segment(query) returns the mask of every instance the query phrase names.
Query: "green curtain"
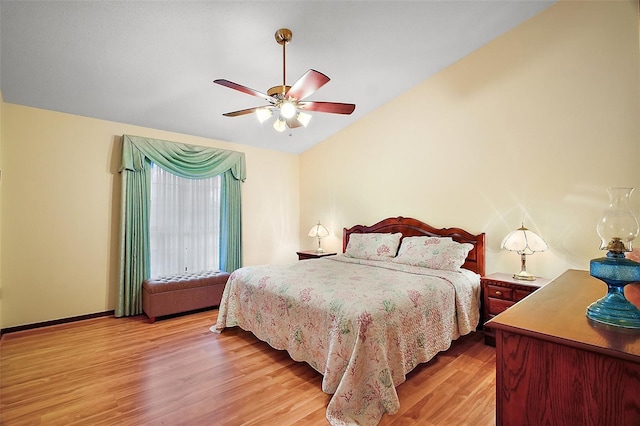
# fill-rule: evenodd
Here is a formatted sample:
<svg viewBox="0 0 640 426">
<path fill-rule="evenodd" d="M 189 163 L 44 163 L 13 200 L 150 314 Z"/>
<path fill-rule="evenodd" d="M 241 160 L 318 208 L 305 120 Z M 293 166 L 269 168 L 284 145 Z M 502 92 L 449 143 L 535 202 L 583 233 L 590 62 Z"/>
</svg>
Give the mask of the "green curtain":
<svg viewBox="0 0 640 426">
<path fill-rule="evenodd" d="M 166 170 L 183 178 L 196 179 L 208 178 L 221 175 L 220 255 L 219 264 L 222 270 L 230 272 L 242 266 L 241 239 L 241 182 L 246 179 L 246 169 L 244 153 L 207 147 L 196 146 L 154 139 L 123 135 L 122 164 L 120 170 L 122 182 L 120 241 L 120 271 L 118 299 L 115 312 L 116 317 L 142 314 L 141 283 L 150 276 L 149 238 L 150 167 L 152 162 Z"/>
</svg>

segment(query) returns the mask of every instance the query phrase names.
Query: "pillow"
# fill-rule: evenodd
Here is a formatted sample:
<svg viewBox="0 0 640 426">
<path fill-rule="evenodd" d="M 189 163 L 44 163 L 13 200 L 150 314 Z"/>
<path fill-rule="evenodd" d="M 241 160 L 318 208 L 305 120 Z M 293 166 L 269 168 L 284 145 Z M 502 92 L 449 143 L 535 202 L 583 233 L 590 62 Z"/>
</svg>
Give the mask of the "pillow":
<svg viewBox="0 0 640 426">
<path fill-rule="evenodd" d="M 414 253 L 418 251 L 424 250 L 423 246 L 432 245 L 450 243 L 454 242 L 451 237 L 418 236 L 416 237 L 405 237 L 402 241 L 400 248 L 398 252 L 398 256 L 408 253 Z"/>
<path fill-rule="evenodd" d="M 362 234 L 354 233 L 350 235 L 345 254 L 348 257 L 369 260 L 388 260 L 396 255 L 402 234 L 400 233 L 368 233 Z"/>
<path fill-rule="evenodd" d="M 421 236 L 422 240 L 418 241 L 405 239 L 397 257 L 392 260 L 393 262 L 403 264 L 443 270 L 458 271 L 464 263 L 469 252 L 473 249 L 473 245 L 468 243 L 458 243 L 452 240 L 431 237 L 425 238 Z"/>
</svg>

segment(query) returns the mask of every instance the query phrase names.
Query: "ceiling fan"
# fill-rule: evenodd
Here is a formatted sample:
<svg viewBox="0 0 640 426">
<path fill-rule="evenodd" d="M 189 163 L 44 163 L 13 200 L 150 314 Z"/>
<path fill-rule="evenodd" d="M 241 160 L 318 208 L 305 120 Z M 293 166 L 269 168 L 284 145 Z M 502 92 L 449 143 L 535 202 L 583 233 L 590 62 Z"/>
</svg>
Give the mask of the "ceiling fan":
<svg viewBox="0 0 640 426">
<path fill-rule="evenodd" d="M 312 101 L 303 100 L 330 81 L 329 77 L 318 71 L 311 69 L 304 74 L 291 86 L 286 86 L 286 45 L 292 40 L 292 33 L 289 29 L 283 28 L 276 31 L 275 36 L 276 42 L 283 46 L 283 84 L 272 87 L 265 93 L 238 84 L 225 79 L 216 79 L 214 83 L 266 100 L 269 105 L 245 109 L 222 114 L 228 117 L 235 117 L 255 113 L 261 123 L 265 121 L 276 112 L 277 118 L 273 126 L 276 131 L 283 132 L 287 127 L 291 129 L 302 126 L 306 127 L 312 117 L 304 111 L 310 111 L 350 115 L 354 110 L 356 105 L 344 103 Z"/>
</svg>

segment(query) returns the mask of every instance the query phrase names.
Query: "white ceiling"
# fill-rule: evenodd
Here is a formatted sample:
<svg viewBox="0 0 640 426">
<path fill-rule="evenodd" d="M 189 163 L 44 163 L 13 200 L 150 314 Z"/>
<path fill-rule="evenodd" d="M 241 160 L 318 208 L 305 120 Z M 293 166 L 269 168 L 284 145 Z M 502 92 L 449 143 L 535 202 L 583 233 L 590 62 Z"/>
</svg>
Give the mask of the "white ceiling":
<svg viewBox="0 0 640 426">
<path fill-rule="evenodd" d="M 499 0 L 485 1 L 201 1 L 0 1 L 0 88 L 6 102 L 299 154 L 335 133 L 488 42 L 552 5 L 554 1 Z M 291 84 L 311 67 L 329 76 L 332 80 L 306 100 L 354 103 L 357 109 L 351 116 L 315 113 L 309 127 L 278 133 L 267 123 L 260 125 L 253 115 L 229 118 L 221 113 L 264 105 L 264 100 L 214 84 L 213 80 L 221 77 L 262 92 L 282 82 L 282 47 L 275 42 L 274 32 L 283 27 L 293 30 L 293 39 L 287 46 L 287 84 Z"/>
</svg>

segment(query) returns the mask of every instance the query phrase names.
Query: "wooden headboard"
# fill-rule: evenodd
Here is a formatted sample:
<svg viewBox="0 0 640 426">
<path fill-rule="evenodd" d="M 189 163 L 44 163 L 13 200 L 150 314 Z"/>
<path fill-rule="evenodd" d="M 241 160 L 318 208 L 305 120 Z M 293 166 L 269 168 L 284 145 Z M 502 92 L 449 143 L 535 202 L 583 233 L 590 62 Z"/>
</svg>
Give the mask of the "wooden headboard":
<svg viewBox="0 0 640 426">
<path fill-rule="evenodd" d="M 371 226 L 356 225 L 348 229 L 343 228 L 343 253 L 345 252 L 351 233 L 394 233 L 401 232 L 403 237 L 420 236 L 429 236 L 450 237 L 455 241 L 462 243 L 471 243 L 474 247 L 469 253 L 463 267 L 484 276 L 485 272 L 485 233 L 475 235 L 459 228 L 448 228 L 436 229 L 425 223 L 413 218 L 396 217 L 385 219 Z"/>
</svg>

